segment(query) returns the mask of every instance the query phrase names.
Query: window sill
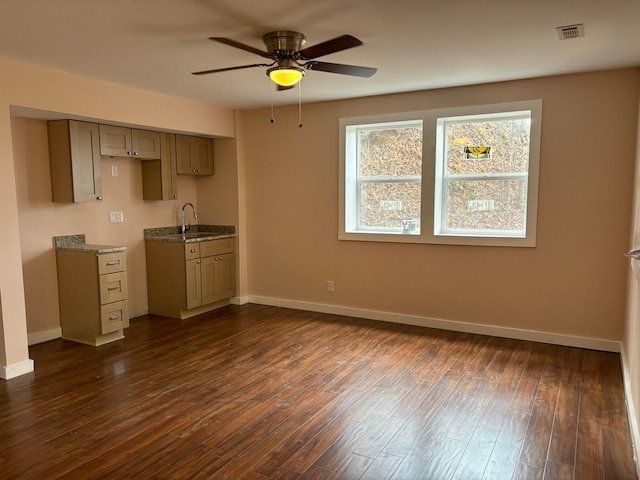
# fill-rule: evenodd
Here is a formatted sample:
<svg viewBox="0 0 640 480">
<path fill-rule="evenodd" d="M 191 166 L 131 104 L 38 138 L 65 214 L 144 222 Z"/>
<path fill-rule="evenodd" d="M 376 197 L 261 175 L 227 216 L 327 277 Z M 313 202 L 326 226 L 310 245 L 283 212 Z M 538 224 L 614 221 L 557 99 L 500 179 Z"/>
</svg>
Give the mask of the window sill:
<svg viewBox="0 0 640 480">
<path fill-rule="evenodd" d="M 443 245 L 478 246 L 513 247 L 526 247 L 531 248 L 536 246 L 535 235 L 529 238 L 476 236 L 456 235 L 440 235 L 418 234 L 386 233 L 367 233 L 340 232 L 338 236 L 338 240 L 345 241 L 363 241 L 368 242 L 401 243 L 432 244 Z"/>
</svg>

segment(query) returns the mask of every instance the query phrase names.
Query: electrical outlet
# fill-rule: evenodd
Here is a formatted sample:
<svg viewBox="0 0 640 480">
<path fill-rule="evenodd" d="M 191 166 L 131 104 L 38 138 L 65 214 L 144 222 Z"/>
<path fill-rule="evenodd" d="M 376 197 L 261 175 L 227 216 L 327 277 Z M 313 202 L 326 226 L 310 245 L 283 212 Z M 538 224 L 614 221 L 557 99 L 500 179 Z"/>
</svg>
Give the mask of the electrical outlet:
<svg viewBox="0 0 640 480">
<path fill-rule="evenodd" d="M 122 223 L 124 220 L 122 211 L 118 211 L 114 212 L 110 212 L 110 223 Z"/>
<path fill-rule="evenodd" d="M 333 293 L 334 291 L 334 282 L 332 281 L 327 281 L 327 291 Z"/>
</svg>

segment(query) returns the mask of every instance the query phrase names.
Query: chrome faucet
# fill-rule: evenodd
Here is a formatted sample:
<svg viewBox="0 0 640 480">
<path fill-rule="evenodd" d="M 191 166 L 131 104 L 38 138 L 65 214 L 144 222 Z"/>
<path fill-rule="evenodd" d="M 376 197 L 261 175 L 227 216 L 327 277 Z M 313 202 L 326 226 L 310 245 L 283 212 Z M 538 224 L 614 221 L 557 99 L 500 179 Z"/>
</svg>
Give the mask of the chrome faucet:
<svg viewBox="0 0 640 480">
<path fill-rule="evenodd" d="M 185 209 L 187 206 L 191 206 L 193 213 L 193 218 L 198 220 L 198 216 L 195 208 L 192 203 L 188 203 L 183 204 L 180 214 L 181 225 L 180 226 L 180 233 L 184 235 L 190 228 L 192 224 L 185 225 Z"/>
</svg>

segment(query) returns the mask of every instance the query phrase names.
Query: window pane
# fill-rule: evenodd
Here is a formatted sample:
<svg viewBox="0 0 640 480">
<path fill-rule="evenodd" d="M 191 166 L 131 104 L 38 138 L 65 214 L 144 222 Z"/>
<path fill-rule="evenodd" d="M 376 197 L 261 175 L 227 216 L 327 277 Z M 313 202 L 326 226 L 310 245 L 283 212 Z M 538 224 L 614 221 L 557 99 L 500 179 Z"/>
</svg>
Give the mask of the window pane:
<svg viewBox="0 0 640 480">
<path fill-rule="evenodd" d="M 488 233 L 495 232 L 525 233 L 527 190 L 527 184 L 526 179 L 516 180 L 453 181 L 448 183 L 445 229 L 449 231 L 456 230 L 474 230 Z"/>
<path fill-rule="evenodd" d="M 360 194 L 360 229 L 387 229 L 391 228 L 399 232 L 415 234 L 420 233 L 420 206 L 421 184 L 417 182 L 383 183 L 361 183 Z"/>
<path fill-rule="evenodd" d="M 417 126 L 405 127 L 371 129 L 363 129 L 358 131 L 358 177 L 389 177 L 420 176 L 422 165 L 422 128 Z"/>
<path fill-rule="evenodd" d="M 521 173 L 527 173 L 529 164 L 530 118 L 519 117 L 479 121 L 455 121 L 446 123 L 446 162 L 447 174 Z M 472 147 L 490 147 L 490 154 L 481 154 L 465 153 L 465 146 L 474 152 L 480 151 Z M 477 158 L 473 157 L 490 157 L 488 158 Z"/>
</svg>

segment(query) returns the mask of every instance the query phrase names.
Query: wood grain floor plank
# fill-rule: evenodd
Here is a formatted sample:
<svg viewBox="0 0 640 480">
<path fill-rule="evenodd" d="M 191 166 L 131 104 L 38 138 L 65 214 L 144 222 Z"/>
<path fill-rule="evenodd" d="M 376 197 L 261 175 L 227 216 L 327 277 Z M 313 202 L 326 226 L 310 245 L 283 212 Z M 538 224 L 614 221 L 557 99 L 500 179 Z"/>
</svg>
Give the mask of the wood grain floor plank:
<svg viewBox="0 0 640 480">
<path fill-rule="evenodd" d="M 423 478 L 428 479 L 450 479 L 455 471 L 467 445 L 466 442 L 453 439 L 445 438 L 433 455 L 429 460 L 423 473 Z"/>
<path fill-rule="evenodd" d="M 414 446 L 404 458 L 394 473 L 391 478 L 395 480 L 419 479 L 424 478 L 423 473 L 436 450 L 427 450 L 417 446 Z"/>
<path fill-rule="evenodd" d="M 368 405 L 367 410 L 357 417 L 353 419 L 353 423 L 331 446 L 318 460 L 316 464 L 330 470 L 336 470 L 346 460 L 347 452 L 354 452 L 366 437 L 374 433 L 389 415 L 406 396 L 408 392 L 405 388 L 398 387 L 380 389 L 379 393 L 374 394 L 375 400 Z"/>
<path fill-rule="evenodd" d="M 544 469 L 537 467 L 521 463 L 518 463 L 516 466 L 515 471 L 513 475 L 512 480 L 544 480 Z"/>
<path fill-rule="evenodd" d="M 404 457 L 400 457 L 383 452 L 381 452 L 374 460 L 359 478 L 359 480 L 386 480 L 392 478 L 395 472 L 402 461 Z"/>
<path fill-rule="evenodd" d="M 637 474 L 635 466 L 631 460 L 632 456 L 632 446 L 623 430 L 619 429 L 604 428 L 602 434 L 604 469 L 604 477 L 607 479 L 632 480 L 637 478 Z"/>
<path fill-rule="evenodd" d="M 371 478 L 416 479 L 459 478 L 562 478 L 574 467 L 576 480 L 636 478 L 618 354 L 549 345 L 258 305 L 231 306 L 183 321 L 152 315 L 132 319 L 124 340 L 96 348 L 59 339 L 29 348 L 37 371 L 0 383 L 0 478 L 27 480 L 92 480 L 130 478 L 233 480 Z"/>
<path fill-rule="evenodd" d="M 548 460 L 562 464 L 574 465 L 576 452 L 577 438 L 577 428 L 580 400 L 580 391 L 578 386 L 570 384 L 561 384 L 559 391 L 554 422 L 552 432 Z"/>
<path fill-rule="evenodd" d="M 474 479 L 481 480 L 494 448 L 499 432 L 483 427 L 478 427 L 474 432 L 470 439 L 457 467 L 452 478 L 455 480 L 472 480 Z"/>
<path fill-rule="evenodd" d="M 399 456 L 405 456 L 415 445 L 419 443 L 425 429 L 438 412 L 459 381 L 453 374 L 452 378 L 446 377 L 441 379 L 428 393 L 418 407 L 403 424 L 384 448 L 385 452 Z M 437 440 L 443 440 L 443 436 Z"/>
<path fill-rule="evenodd" d="M 548 450 L 552 429 L 557 397 L 559 389 L 539 387 L 526 435 L 525 436 L 519 461 L 526 464 L 544 469 L 547 458 Z"/>
<path fill-rule="evenodd" d="M 547 463 L 544 475 L 544 480 L 570 480 L 574 478 L 574 466 L 572 465 L 563 464 L 552 461 L 547 462 Z"/>
<path fill-rule="evenodd" d="M 604 458 L 602 441 L 602 437 L 596 438 L 588 436 L 578 435 L 576 456 L 575 473 L 576 480 L 600 480 L 604 479 Z"/>
</svg>

